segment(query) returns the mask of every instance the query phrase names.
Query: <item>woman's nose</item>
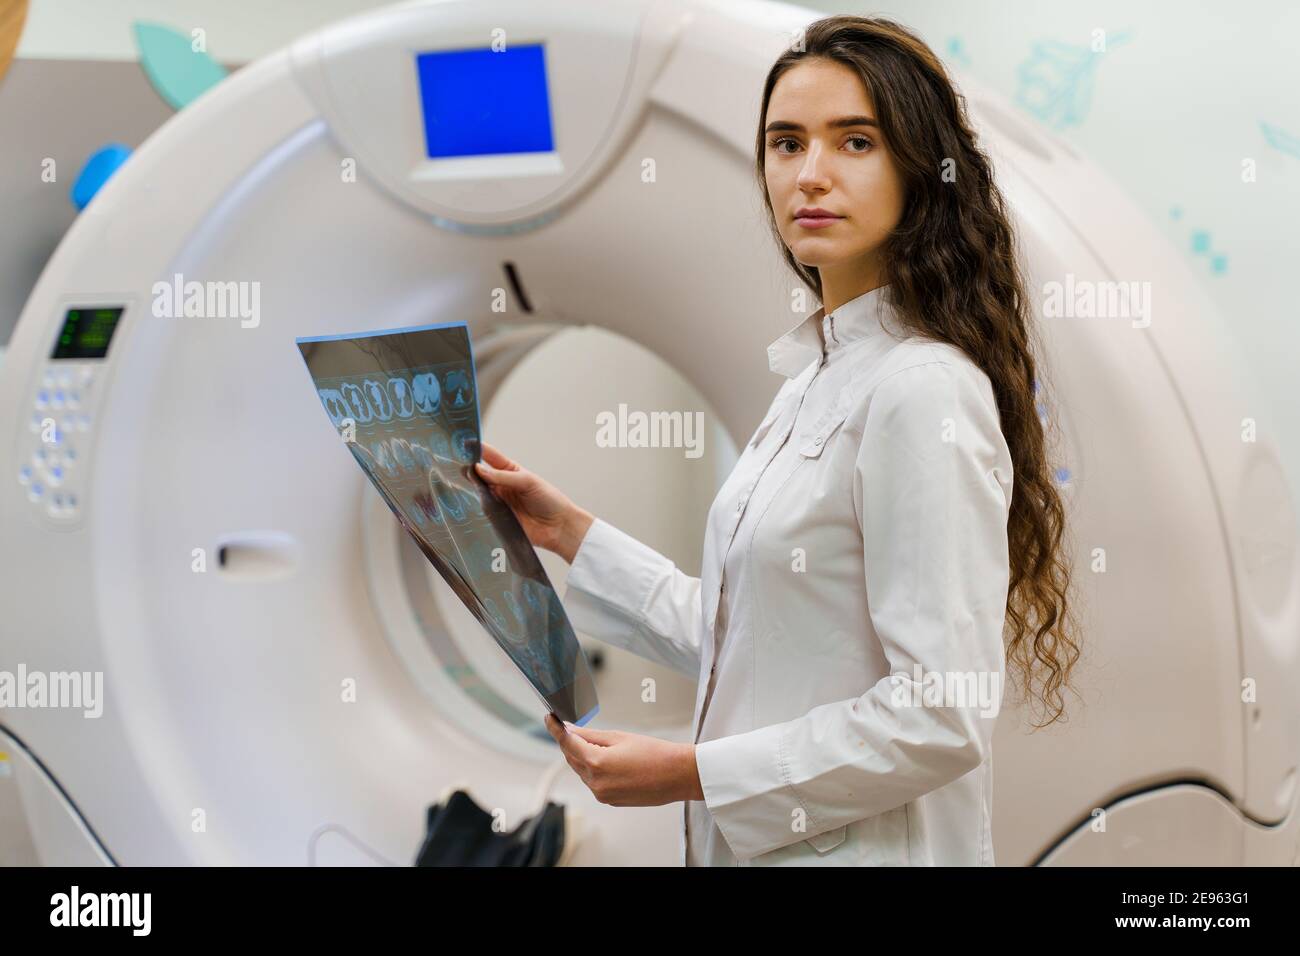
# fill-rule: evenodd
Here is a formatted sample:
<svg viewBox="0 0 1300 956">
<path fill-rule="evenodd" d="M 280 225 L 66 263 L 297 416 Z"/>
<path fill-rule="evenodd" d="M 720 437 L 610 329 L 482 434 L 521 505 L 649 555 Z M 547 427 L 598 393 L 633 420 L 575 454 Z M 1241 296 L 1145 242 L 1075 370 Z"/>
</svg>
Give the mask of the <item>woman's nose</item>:
<svg viewBox="0 0 1300 956">
<path fill-rule="evenodd" d="M 824 181 L 822 170 L 824 165 L 819 146 L 814 145 L 809 148 L 799 173 L 798 182 L 801 186 L 808 185 L 821 185 Z"/>
</svg>

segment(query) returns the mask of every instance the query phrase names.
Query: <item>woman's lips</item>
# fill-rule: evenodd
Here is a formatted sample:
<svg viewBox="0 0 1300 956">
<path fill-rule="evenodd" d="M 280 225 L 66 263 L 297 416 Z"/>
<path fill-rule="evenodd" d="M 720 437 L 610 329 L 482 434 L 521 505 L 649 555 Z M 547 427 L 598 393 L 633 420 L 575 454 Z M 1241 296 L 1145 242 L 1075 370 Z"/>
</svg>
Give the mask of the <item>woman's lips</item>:
<svg viewBox="0 0 1300 956">
<path fill-rule="evenodd" d="M 844 217 L 824 216 L 810 217 L 799 217 L 795 219 L 796 224 L 808 229 L 818 229 L 827 227 L 841 220 Z"/>
</svg>

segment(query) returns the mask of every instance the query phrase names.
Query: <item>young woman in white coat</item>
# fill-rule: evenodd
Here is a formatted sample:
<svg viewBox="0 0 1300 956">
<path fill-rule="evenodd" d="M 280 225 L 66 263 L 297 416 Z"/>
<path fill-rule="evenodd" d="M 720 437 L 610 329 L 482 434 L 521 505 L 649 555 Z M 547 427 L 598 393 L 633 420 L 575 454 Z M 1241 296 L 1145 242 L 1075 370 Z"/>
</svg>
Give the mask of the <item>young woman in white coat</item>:
<svg viewBox="0 0 1300 956">
<path fill-rule="evenodd" d="M 786 379 L 710 509 L 701 578 L 685 575 L 672 561 L 581 508 L 550 484 L 485 442 L 479 472 L 516 514 L 533 544 L 571 562 L 564 605 L 576 628 L 699 679 L 691 744 L 546 721 L 573 769 L 603 804 L 638 807 L 683 801 L 682 860 L 686 865 L 993 865 L 991 740 L 1009 663 L 1027 697 L 1056 721 L 1079 649 L 1070 625 L 1064 509 L 1045 450 L 1027 296 L 1004 203 L 944 68 L 923 41 L 891 21 L 836 15 L 809 25 L 802 46 L 779 57 L 765 83 L 756 147 L 758 176 L 773 228 L 793 273 L 824 305 L 769 346 L 769 365 Z"/>
</svg>

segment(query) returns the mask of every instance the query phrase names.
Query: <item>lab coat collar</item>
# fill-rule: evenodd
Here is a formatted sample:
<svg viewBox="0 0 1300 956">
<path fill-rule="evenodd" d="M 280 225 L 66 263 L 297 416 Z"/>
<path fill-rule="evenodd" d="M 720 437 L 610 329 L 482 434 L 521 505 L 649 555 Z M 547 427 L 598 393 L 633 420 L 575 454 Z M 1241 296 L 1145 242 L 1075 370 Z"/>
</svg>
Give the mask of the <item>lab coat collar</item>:
<svg viewBox="0 0 1300 956">
<path fill-rule="evenodd" d="M 885 335 L 889 331 L 898 336 L 902 328 L 895 311 L 887 301 L 885 284 L 844 303 L 827 316 L 823 306 L 768 345 L 769 368 L 792 379 L 813 361 L 853 341 Z"/>
</svg>

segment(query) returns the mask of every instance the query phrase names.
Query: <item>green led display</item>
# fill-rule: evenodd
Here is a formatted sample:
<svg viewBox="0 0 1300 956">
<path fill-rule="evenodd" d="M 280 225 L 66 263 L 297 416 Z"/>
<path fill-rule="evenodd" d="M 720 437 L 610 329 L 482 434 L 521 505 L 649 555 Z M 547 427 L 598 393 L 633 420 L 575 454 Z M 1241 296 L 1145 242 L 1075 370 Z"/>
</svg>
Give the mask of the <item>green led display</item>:
<svg viewBox="0 0 1300 956">
<path fill-rule="evenodd" d="M 101 359 L 106 356 L 109 344 L 124 311 L 124 307 L 82 307 L 68 310 L 51 358 L 56 359 Z"/>
</svg>

